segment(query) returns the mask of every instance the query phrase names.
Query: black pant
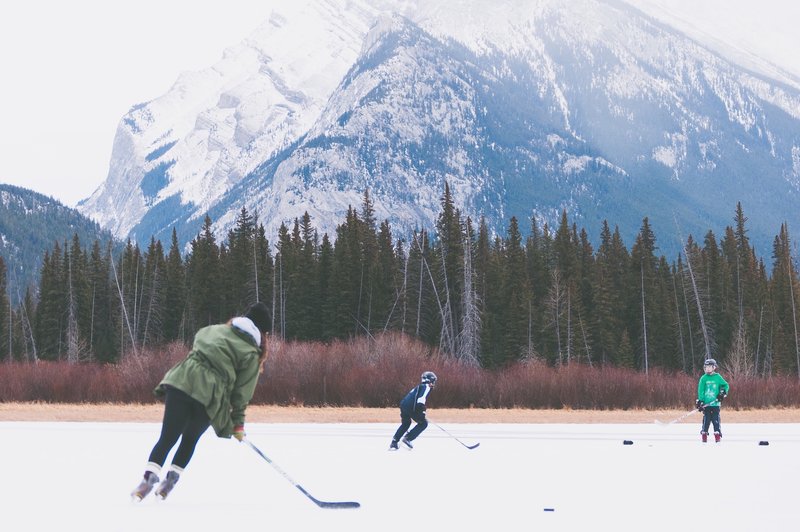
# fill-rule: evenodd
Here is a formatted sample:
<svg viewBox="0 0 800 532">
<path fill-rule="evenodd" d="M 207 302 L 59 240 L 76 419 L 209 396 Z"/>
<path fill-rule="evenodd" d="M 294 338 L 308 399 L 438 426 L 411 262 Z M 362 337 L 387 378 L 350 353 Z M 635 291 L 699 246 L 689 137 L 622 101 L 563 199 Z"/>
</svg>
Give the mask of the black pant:
<svg viewBox="0 0 800 532">
<path fill-rule="evenodd" d="M 194 452 L 198 440 L 210 425 L 210 421 L 203 405 L 199 402 L 180 390 L 166 386 L 165 408 L 160 437 L 150 454 L 149 461 L 163 466 L 168 454 L 180 436 L 181 442 L 172 460 L 172 464 L 183 469 L 189 462 Z"/>
<path fill-rule="evenodd" d="M 407 440 L 412 441 L 417 437 L 427 428 L 428 424 L 425 416 L 425 412 L 415 412 L 411 414 L 401 411 L 401 424 L 394 436 L 394 441 L 398 441 L 407 431 L 411 424 L 412 420 L 418 424 L 407 434 Z"/>
<path fill-rule="evenodd" d="M 709 426 L 713 423 L 714 431 L 721 434 L 720 423 L 720 406 L 705 406 L 703 410 L 703 416 L 702 433 L 708 433 Z"/>
</svg>

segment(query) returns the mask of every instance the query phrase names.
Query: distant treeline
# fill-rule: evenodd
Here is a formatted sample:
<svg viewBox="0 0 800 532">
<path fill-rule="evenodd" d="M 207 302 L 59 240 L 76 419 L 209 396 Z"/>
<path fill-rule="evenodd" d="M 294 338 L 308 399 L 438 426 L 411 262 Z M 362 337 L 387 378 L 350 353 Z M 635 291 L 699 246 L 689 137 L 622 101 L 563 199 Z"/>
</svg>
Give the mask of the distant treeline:
<svg viewBox="0 0 800 532">
<path fill-rule="evenodd" d="M 3 359 L 116 362 L 125 354 L 175 341 L 188 342 L 198 327 L 227 320 L 258 299 L 272 308 L 272 335 L 281 340 L 326 342 L 392 331 L 407 334 L 464 364 L 486 368 L 508 367 L 523 360 L 560 367 L 574 362 L 591 365 L 691 373 L 699 369 L 704 359 L 712 356 L 733 376 L 800 375 L 796 289 L 797 279 L 787 227 L 783 224 L 774 240 L 770 266 L 757 257 L 747 235 L 746 218 L 739 203 L 721 240 L 710 229 L 700 242 L 689 235 L 676 262 L 657 255 L 656 236 L 645 218 L 630 250 L 607 222 L 602 223 L 598 248 L 594 250 L 586 230 L 577 228 L 563 211 L 558 227 L 539 226 L 534 217 L 524 235 L 517 218 L 511 218 L 505 235 L 491 235 L 484 220 L 464 218 L 454 204 L 449 187 L 445 185 L 435 231 L 418 230 L 402 236 L 393 235 L 389 223 L 376 220 L 368 190 L 359 209 L 351 207 L 332 238 L 317 233 L 307 212 L 290 226 L 281 225 L 275 243 L 270 243 L 257 217 L 243 208 L 224 241 L 218 241 L 208 216 L 184 257 L 174 231 L 166 254 L 161 242 L 153 239 L 144 251 L 130 241 L 118 257 L 97 241 L 87 250 L 75 235 L 71 242 L 56 242 L 44 256 L 38 294 L 29 290 L 21 303 L 12 308 L 5 299 L 0 306 L 0 351 Z M 0 283 L 5 283 L 5 270 L 0 262 Z"/>
</svg>

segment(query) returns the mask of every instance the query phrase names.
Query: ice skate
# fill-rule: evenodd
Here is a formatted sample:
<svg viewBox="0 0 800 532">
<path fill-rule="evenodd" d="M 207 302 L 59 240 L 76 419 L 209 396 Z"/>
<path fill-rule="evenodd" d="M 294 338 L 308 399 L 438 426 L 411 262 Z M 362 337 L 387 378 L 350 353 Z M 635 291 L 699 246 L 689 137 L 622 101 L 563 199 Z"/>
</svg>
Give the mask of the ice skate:
<svg viewBox="0 0 800 532">
<path fill-rule="evenodd" d="M 720 443 L 721 439 L 721 433 L 719 432 L 715 432 L 714 434 L 714 438 L 716 443 Z"/>
<path fill-rule="evenodd" d="M 413 446 L 410 440 L 405 436 L 401 439 L 401 442 L 405 445 L 408 450 L 412 450 L 413 448 Z"/>
<path fill-rule="evenodd" d="M 156 496 L 162 500 L 166 498 L 172 490 L 179 479 L 180 475 L 174 470 L 170 470 L 167 474 L 165 479 L 161 483 L 156 490 Z"/>
<path fill-rule="evenodd" d="M 706 443 L 708 438 L 708 433 L 704 432 L 701 433 L 701 438 L 703 443 Z"/>
<path fill-rule="evenodd" d="M 131 498 L 136 502 L 140 501 L 146 497 L 152 490 L 154 486 L 158 483 L 159 479 L 157 475 L 148 470 L 140 483 L 131 494 Z"/>
<path fill-rule="evenodd" d="M 394 451 L 398 450 L 398 443 L 396 440 L 392 440 L 390 444 L 389 449 L 390 451 Z"/>
</svg>

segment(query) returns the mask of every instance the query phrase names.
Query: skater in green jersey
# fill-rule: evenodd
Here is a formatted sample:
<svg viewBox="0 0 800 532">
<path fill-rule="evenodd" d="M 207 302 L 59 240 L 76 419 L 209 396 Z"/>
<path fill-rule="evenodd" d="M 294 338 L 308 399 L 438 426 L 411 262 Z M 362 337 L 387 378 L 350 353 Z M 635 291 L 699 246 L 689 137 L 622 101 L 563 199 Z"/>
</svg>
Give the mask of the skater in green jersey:
<svg viewBox="0 0 800 532">
<path fill-rule="evenodd" d="M 715 442 L 719 443 L 721 439 L 720 416 L 720 409 L 722 401 L 726 398 L 729 392 L 729 385 L 725 380 L 717 371 L 717 362 L 713 359 L 709 358 L 704 363 L 704 374 L 700 377 L 698 385 L 698 394 L 696 402 L 696 406 L 699 411 L 703 412 L 703 419 L 701 433 L 701 438 L 703 442 L 707 442 L 709 426 L 713 424 Z"/>
</svg>

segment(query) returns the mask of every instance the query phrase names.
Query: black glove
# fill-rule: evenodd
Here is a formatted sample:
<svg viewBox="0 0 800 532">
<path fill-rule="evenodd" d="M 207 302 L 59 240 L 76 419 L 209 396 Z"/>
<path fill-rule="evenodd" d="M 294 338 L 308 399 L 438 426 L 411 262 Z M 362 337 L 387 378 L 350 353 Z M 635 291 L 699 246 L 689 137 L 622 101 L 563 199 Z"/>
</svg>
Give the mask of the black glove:
<svg viewBox="0 0 800 532">
<path fill-rule="evenodd" d="M 425 416 L 426 409 L 426 405 L 421 403 L 417 403 L 415 406 L 415 414 L 419 416 Z"/>
<path fill-rule="evenodd" d="M 699 399 L 697 399 L 695 405 L 698 411 L 703 411 L 705 404 Z"/>
<path fill-rule="evenodd" d="M 727 391 L 721 389 L 717 396 L 717 400 L 721 402 L 727 397 Z"/>
</svg>

